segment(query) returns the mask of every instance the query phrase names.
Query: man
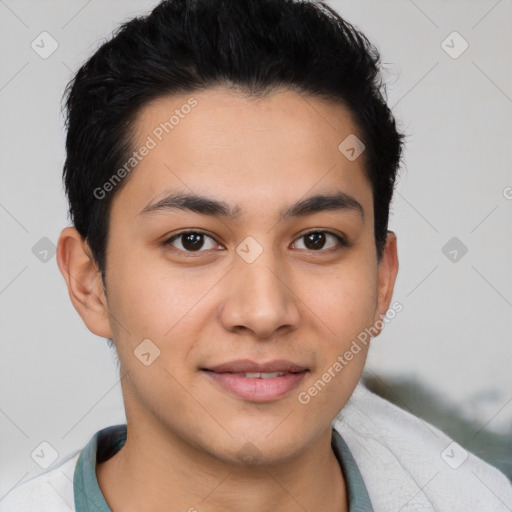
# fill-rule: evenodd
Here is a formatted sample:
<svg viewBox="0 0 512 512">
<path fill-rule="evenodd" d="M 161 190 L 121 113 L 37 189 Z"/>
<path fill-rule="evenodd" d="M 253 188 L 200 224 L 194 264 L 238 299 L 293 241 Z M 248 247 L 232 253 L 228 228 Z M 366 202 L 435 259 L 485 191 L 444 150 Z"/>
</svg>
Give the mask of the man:
<svg viewBox="0 0 512 512">
<path fill-rule="evenodd" d="M 4 501 L 2 510 L 151 511 L 339 511 L 510 510 L 512 490 L 505 476 L 470 453 L 458 469 L 447 465 L 440 454 L 452 441 L 442 433 L 358 386 L 371 337 L 379 334 L 390 307 L 398 267 L 396 235 L 387 229 L 390 204 L 403 142 L 380 90 L 378 54 L 364 36 L 323 3 L 276 0 L 173 1 L 160 3 L 149 16 L 129 21 L 81 67 L 67 90 L 67 155 L 64 178 L 73 226 L 62 230 L 56 256 L 73 304 L 90 331 L 111 341 L 117 350 L 127 423 L 97 431 L 87 446 L 50 471 L 14 490 Z"/>
</svg>

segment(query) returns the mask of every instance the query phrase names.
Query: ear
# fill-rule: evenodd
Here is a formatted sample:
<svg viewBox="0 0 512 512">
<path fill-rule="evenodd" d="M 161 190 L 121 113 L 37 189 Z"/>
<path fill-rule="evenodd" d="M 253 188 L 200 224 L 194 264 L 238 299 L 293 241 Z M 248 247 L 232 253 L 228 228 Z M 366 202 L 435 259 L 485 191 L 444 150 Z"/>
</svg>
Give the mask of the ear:
<svg viewBox="0 0 512 512">
<path fill-rule="evenodd" d="M 71 302 L 90 331 L 99 336 L 106 338 L 111 338 L 112 334 L 109 319 L 107 303 L 100 272 L 92 256 L 88 243 L 84 241 L 78 231 L 72 227 L 66 227 L 61 233 L 58 241 L 56 258 L 58 266 L 66 282 Z"/>
<path fill-rule="evenodd" d="M 375 324 L 379 320 L 385 315 L 389 308 L 393 294 L 394 286 L 399 267 L 397 251 L 397 238 L 394 232 L 388 230 L 386 242 L 378 268 L 378 290 L 377 307 L 375 312 L 373 329 L 378 331 L 376 335 L 380 334 L 382 327 L 378 328 Z"/>
</svg>

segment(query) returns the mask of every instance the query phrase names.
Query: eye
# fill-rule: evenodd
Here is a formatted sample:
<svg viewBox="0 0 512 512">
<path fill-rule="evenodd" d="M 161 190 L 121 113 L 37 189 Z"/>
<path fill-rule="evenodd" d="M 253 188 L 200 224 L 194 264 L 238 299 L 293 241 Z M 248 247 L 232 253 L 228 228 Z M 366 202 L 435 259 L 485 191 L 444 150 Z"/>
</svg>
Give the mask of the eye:
<svg viewBox="0 0 512 512">
<path fill-rule="evenodd" d="M 344 238 L 336 234 L 326 231 L 313 231 L 301 236 L 298 240 L 304 239 L 305 249 L 316 251 L 318 252 L 322 249 L 326 249 L 325 253 L 329 250 L 336 250 L 348 246 L 348 244 Z M 329 239 L 331 240 L 331 244 L 326 248 L 325 246 Z"/>
<path fill-rule="evenodd" d="M 201 249 L 204 249 L 205 241 L 210 240 L 210 247 L 206 247 L 207 250 L 213 248 L 218 244 L 214 239 L 205 233 L 198 231 L 188 231 L 174 235 L 165 242 L 164 245 L 170 245 L 184 252 L 201 252 Z M 177 246 L 173 244 L 178 241 Z"/>
<path fill-rule="evenodd" d="M 180 251 L 187 253 L 202 252 L 206 250 L 215 248 L 218 244 L 212 237 L 201 231 L 187 231 L 174 235 L 164 242 L 164 245 L 168 245 Z M 298 238 L 299 241 L 304 239 L 304 249 L 319 252 L 325 252 L 338 250 L 349 245 L 345 239 L 337 234 L 326 231 L 312 231 Z M 210 245 L 208 248 L 208 242 L 208 240 Z"/>
</svg>

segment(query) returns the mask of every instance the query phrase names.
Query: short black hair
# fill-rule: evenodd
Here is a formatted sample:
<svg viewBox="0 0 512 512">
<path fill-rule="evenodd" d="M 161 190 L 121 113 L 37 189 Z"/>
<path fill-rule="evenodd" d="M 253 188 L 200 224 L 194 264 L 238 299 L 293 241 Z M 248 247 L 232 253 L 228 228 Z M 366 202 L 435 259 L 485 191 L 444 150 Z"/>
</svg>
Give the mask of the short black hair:
<svg viewBox="0 0 512 512">
<path fill-rule="evenodd" d="M 385 101 L 386 91 L 380 72 L 380 56 L 378 51 L 356 27 L 345 20 L 324 2 L 307 0 L 167 0 L 158 4 L 150 14 L 132 19 L 119 26 L 110 39 L 99 47 L 68 84 L 64 93 L 67 136 L 63 180 L 69 203 L 69 216 L 75 228 L 88 243 L 105 285 L 106 252 L 111 201 L 133 174 L 129 172 L 115 188 L 98 198 L 96 192 L 127 162 L 134 150 L 134 124 L 141 109 L 151 101 L 164 96 L 195 92 L 221 85 L 234 88 L 250 96 L 262 97 L 280 86 L 341 104 L 348 109 L 361 134 L 365 149 L 362 155 L 366 174 L 372 186 L 376 253 L 379 261 L 386 241 L 390 205 L 400 161 L 404 136 L 397 131 L 395 120 Z"/>
</svg>

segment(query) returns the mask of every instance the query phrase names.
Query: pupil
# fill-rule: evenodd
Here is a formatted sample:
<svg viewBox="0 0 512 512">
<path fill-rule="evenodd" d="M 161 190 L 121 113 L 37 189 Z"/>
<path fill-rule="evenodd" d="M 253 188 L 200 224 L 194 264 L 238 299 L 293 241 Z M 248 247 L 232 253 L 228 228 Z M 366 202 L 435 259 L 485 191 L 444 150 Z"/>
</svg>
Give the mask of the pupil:
<svg viewBox="0 0 512 512">
<path fill-rule="evenodd" d="M 323 246 L 325 242 L 325 234 L 320 232 L 316 232 L 306 235 L 306 246 L 310 249 L 317 249 L 323 247 Z"/>
<path fill-rule="evenodd" d="M 183 245 L 186 249 L 191 250 L 195 250 L 201 247 L 202 245 L 203 240 L 202 239 L 203 235 L 199 233 L 189 233 L 185 235 L 184 236 L 184 241 Z"/>
<path fill-rule="evenodd" d="M 199 233 L 187 233 L 189 234 L 183 235 L 184 239 L 183 246 L 188 250 L 196 250 L 202 246 L 203 240 L 203 235 Z M 306 246 L 310 249 L 315 249 L 322 248 L 325 242 L 325 234 L 321 232 L 314 232 L 306 235 Z"/>
</svg>

